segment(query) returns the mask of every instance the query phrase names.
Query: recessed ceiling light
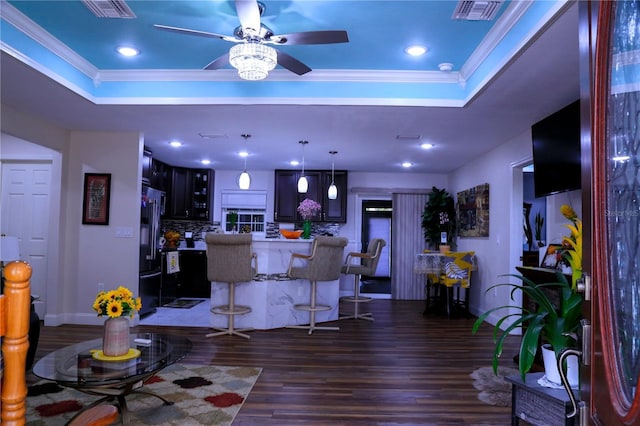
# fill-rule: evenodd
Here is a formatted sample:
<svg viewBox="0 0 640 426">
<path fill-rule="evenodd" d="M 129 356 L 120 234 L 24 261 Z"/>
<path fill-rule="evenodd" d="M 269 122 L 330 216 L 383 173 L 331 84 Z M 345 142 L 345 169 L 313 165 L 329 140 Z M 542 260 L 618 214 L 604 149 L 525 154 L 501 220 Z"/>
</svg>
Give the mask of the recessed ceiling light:
<svg viewBox="0 0 640 426">
<path fill-rule="evenodd" d="M 297 166 L 301 163 L 300 162 L 296 160 L 292 160 L 291 162 L 290 160 L 290 165 L 293 166 Z"/>
<path fill-rule="evenodd" d="M 421 148 L 426 150 L 431 149 L 435 146 L 434 145 L 430 143 L 422 143 L 420 146 Z"/>
<path fill-rule="evenodd" d="M 182 146 L 182 143 L 179 141 L 175 140 L 170 142 L 170 146 L 174 147 L 178 147 Z"/>
<path fill-rule="evenodd" d="M 118 53 L 119 53 L 123 56 L 128 57 L 132 57 L 137 56 L 140 52 L 136 49 L 131 47 L 123 46 L 122 46 L 117 48 Z"/>
<path fill-rule="evenodd" d="M 408 54 L 412 56 L 420 56 L 426 53 L 427 49 L 423 46 L 417 45 L 406 47 L 405 52 Z"/>
<path fill-rule="evenodd" d="M 403 168 L 408 168 L 412 167 L 413 164 L 410 162 L 403 162 L 402 165 Z"/>
<path fill-rule="evenodd" d="M 242 151 L 237 154 L 241 157 L 248 157 L 249 153 L 246 151 Z"/>
<path fill-rule="evenodd" d="M 201 162 L 203 165 L 207 165 L 210 164 L 210 160 L 206 159 L 202 159 L 204 160 L 201 160 Z"/>
</svg>

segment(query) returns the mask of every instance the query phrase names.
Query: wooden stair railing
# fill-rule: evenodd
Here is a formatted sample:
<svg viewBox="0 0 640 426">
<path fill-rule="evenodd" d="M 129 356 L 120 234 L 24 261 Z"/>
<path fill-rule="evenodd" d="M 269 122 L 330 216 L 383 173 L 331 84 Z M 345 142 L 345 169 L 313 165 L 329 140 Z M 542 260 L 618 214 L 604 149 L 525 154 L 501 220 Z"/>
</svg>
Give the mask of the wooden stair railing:
<svg viewBox="0 0 640 426">
<path fill-rule="evenodd" d="M 4 294 L 0 295 L 0 336 L 2 340 L 1 348 L 4 367 L 0 375 L 0 423 L 6 426 L 21 425 L 26 424 L 26 399 L 27 391 L 25 370 L 27 353 L 29 344 L 28 339 L 31 297 L 30 292 L 30 281 L 32 270 L 29 264 L 23 261 L 12 261 L 4 266 Z"/>
</svg>

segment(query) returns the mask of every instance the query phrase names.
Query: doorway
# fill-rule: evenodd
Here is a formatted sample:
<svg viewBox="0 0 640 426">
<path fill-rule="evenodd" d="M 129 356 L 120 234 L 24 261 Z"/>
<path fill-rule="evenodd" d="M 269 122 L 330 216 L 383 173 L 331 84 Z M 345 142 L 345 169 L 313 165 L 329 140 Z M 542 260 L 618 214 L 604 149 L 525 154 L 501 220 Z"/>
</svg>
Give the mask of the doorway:
<svg viewBox="0 0 640 426">
<path fill-rule="evenodd" d="M 360 293 L 366 293 L 370 296 L 375 295 L 381 295 L 378 297 L 390 297 L 391 291 L 391 238 L 392 210 L 392 200 L 362 200 L 362 217 L 361 242 L 362 252 L 366 251 L 370 241 L 374 238 L 381 238 L 386 242 L 386 246 L 382 250 L 376 271 L 375 276 L 362 276 Z"/>
<path fill-rule="evenodd" d="M 33 305 L 41 319 L 46 315 L 44 302 L 47 296 L 47 279 L 49 264 L 48 244 L 49 240 L 49 217 L 51 208 L 50 195 L 51 197 L 52 161 L 4 161 L 0 162 L 1 178 L 1 203 L 0 216 L 2 220 L 0 231 L 4 234 L 18 237 L 19 243 L 20 259 L 29 262 L 32 269 L 31 284 L 31 293 L 39 298 Z"/>
</svg>

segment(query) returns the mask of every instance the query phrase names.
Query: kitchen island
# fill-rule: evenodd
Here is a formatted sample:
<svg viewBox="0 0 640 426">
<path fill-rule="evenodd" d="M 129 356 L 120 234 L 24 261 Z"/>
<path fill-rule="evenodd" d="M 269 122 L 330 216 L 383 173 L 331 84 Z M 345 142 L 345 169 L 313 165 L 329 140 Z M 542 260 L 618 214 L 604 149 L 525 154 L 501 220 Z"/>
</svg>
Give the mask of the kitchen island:
<svg viewBox="0 0 640 426">
<path fill-rule="evenodd" d="M 250 306 L 253 312 L 235 317 L 235 327 L 240 328 L 269 329 L 279 328 L 291 325 L 309 324 L 309 313 L 294 309 L 295 304 L 308 304 L 310 300 L 310 283 L 305 280 L 294 280 L 287 277 L 287 272 L 292 252 L 310 254 L 312 240 L 297 239 L 293 240 L 254 237 L 252 248 L 258 259 L 258 270 L 253 282 L 236 285 L 235 296 L 236 304 Z M 331 310 L 316 313 L 317 322 L 332 321 L 338 319 L 339 280 L 327 282 L 318 282 L 317 303 L 332 306 Z M 228 304 L 228 285 L 224 283 L 211 282 L 210 300 L 211 306 Z M 211 314 L 211 327 L 222 328 L 227 327 L 227 316 Z M 192 249 L 181 246 L 179 250 L 206 250 L 206 244 L 202 241 L 197 241 Z M 301 266 L 305 263 L 299 259 L 297 265 Z"/>
</svg>

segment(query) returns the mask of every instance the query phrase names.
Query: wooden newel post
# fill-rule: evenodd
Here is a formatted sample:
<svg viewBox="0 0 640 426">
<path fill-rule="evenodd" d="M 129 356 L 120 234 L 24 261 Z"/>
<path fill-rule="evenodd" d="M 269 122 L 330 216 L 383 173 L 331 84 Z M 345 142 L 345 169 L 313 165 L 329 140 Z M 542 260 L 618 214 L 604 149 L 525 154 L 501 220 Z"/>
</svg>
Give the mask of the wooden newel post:
<svg viewBox="0 0 640 426">
<path fill-rule="evenodd" d="M 26 400 L 27 390 L 25 372 L 29 330 L 31 297 L 30 292 L 30 281 L 32 270 L 29 264 L 23 261 L 13 261 L 5 265 L 4 272 L 5 278 L 4 293 L 0 298 L 0 335 L 2 335 L 2 355 L 4 362 L 4 367 L 0 393 L 1 407 L 0 423 L 7 426 L 18 425 L 24 425 L 26 421 Z"/>
</svg>

